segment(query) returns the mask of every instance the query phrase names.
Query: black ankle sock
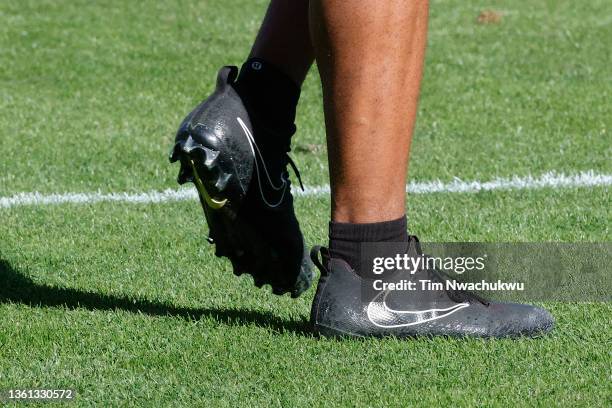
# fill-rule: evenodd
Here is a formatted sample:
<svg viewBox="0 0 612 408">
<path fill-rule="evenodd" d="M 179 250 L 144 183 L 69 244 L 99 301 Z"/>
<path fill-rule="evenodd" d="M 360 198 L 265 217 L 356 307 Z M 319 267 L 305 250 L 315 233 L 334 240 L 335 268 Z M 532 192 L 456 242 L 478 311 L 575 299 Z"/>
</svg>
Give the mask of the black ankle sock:
<svg viewBox="0 0 612 408">
<path fill-rule="evenodd" d="M 245 103 L 251 116 L 251 121 L 254 127 L 260 125 L 282 134 L 295 132 L 294 125 L 296 109 L 300 94 L 300 89 L 297 84 L 282 71 L 264 60 L 257 58 L 250 58 L 243 65 L 234 87 Z"/>
<path fill-rule="evenodd" d="M 398 219 L 382 222 L 362 224 L 343 223 L 333 222 L 329 222 L 329 247 L 330 253 L 333 258 L 340 258 L 347 262 L 358 274 L 362 274 L 361 267 L 361 243 L 366 242 L 408 242 L 407 221 L 405 216 L 404 216 Z"/>
</svg>

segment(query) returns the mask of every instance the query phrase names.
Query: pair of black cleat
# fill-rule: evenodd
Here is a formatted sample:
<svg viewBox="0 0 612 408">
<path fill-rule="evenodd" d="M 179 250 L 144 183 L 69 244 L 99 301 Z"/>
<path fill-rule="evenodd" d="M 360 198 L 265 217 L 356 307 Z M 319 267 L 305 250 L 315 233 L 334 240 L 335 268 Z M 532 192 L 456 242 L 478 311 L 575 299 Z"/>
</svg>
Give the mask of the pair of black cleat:
<svg viewBox="0 0 612 408">
<path fill-rule="evenodd" d="M 295 166 L 288 155 L 289 147 L 267 142 L 273 138 L 259 137 L 268 130 L 252 116 L 234 87 L 238 71 L 236 67 L 223 67 L 218 74 L 216 91 L 192 111 L 181 124 L 170 157 L 171 162 L 180 161 L 178 183 L 194 182 L 211 232 L 208 241 L 216 245 L 216 255 L 230 258 L 235 275 L 251 274 L 257 287 L 269 284 L 275 294 L 289 293 L 296 298 L 309 288 L 313 278 L 312 267 L 294 211 L 287 165 Z M 316 333 L 327 336 L 387 336 L 408 337 L 422 335 L 497 337 L 536 336 L 553 328 L 553 318 L 547 311 L 529 305 L 489 302 L 470 292 L 432 291 L 413 293 L 381 292 L 369 299 L 363 299 L 362 290 L 368 282 L 354 272 L 345 261 L 330 257 L 326 248 L 314 247 L 310 257 L 321 273 L 311 313 L 311 322 Z M 417 254 L 421 251 L 416 237 L 412 237 L 407 250 Z M 423 270 L 418 274 L 426 274 L 429 279 L 444 279 L 434 271 Z M 404 279 L 399 273 L 394 279 Z"/>
</svg>

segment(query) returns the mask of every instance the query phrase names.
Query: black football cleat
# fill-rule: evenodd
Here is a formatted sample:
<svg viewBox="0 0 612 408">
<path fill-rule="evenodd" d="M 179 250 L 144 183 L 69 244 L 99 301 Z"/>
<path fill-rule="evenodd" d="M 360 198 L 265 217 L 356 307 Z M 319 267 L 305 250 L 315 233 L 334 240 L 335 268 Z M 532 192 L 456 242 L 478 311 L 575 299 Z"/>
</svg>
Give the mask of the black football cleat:
<svg viewBox="0 0 612 408">
<path fill-rule="evenodd" d="M 215 92 L 192 111 L 180 125 L 170 157 L 171 162 L 181 161 L 178 179 L 179 184 L 193 182 L 197 189 L 210 232 L 208 241 L 216 246 L 215 255 L 229 257 L 236 275 L 251 274 L 257 287 L 267 284 L 271 285 L 273 293 L 279 295 L 289 292 L 292 297 L 297 297 L 310 287 L 312 280 L 312 270 L 298 222 L 295 216 L 289 178 L 286 168 L 289 163 L 298 172 L 288 155 L 290 138 L 263 138 L 270 141 L 287 140 L 286 145 L 261 141 L 257 132 L 266 133 L 267 129 L 252 125 L 257 119 L 251 117 L 241 98 L 233 87 L 238 71 L 236 67 L 224 67 L 219 72 Z"/>
<path fill-rule="evenodd" d="M 489 338 L 535 337 L 551 330 L 554 325 L 554 319 L 545 309 L 523 304 L 490 302 L 471 292 L 439 290 L 419 290 L 419 285 L 415 286 L 418 290 L 367 290 L 373 287 L 373 280 L 360 277 L 344 260 L 331 258 L 326 248 L 314 247 L 311 253 L 312 260 L 322 272 L 311 311 L 311 322 L 314 332 L 320 335 L 332 337 L 383 337 L 390 336 L 401 338 L 420 336 L 474 337 Z M 424 280 L 442 282 L 447 279 L 442 273 L 434 270 L 419 270 L 413 275 L 406 271 L 398 270 L 395 275 L 384 281 L 390 283 Z M 407 253 L 420 254 L 420 246 L 416 237 L 411 237 Z"/>
</svg>

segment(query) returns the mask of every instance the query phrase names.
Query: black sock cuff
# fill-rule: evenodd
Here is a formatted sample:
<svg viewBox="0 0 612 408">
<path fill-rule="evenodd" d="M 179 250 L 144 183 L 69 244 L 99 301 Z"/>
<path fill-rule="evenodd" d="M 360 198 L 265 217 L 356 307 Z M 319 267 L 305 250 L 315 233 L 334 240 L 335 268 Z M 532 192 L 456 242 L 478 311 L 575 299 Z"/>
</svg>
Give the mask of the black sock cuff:
<svg viewBox="0 0 612 408">
<path fill-rule="evenodd" d="M 329 224 L 329 237 L 330 241 L 341 240 L 339 241 L 362 242 L 404 242 L 408 239 L 407 224 L 407 219 L 405 215 L 395 220 L 381 222 L 360 224 L 346 223 L 342 223 L 331 221 Z"/>
<path fill-rule="evenodd" d="M 235 87 L 242 98 L 266 120 L 289 122 L 294 123 L 297 104 L 300 96 L 300 87 L 286 74 L 282 70 L 260 58 L 249 58 L 242 66 Z"/>
<path fill-rule="evenodd" d="M 367 242 L 385 242 L 389 243 L 408 242 L 407 220 L 405 216 L 395 220 L 373 223 L 359 224 L 332 222 L 329 225 L 329 248 L 332 258 L 344 259 L 358 274 L 362 274 L 361 265 L 361 244 Z"/>
</svg>

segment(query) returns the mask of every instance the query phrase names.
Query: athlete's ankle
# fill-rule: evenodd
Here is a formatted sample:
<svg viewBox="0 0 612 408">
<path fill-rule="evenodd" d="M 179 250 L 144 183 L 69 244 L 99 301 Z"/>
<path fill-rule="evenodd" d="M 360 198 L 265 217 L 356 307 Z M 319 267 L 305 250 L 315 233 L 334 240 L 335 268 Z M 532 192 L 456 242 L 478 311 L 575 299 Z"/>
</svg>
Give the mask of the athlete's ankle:
<svg viewBox="0 0 612 408">
<path fill-rule="evenodd" d="M 329 224 L 329 250 L 332 258 L 339 258 L 347 262 L 356 273 L 363 275 L 366 271 L 362 270 L 361 259 L 361 249 L 362 243 L 371 242 L 408 242 L 409 238 L 407 230 L 407 221 L 405 216 L 393 220 L 380 222 L 359 224 L 351 223 L 343 223 L 331 221 Z"/>
<path fill-rule="evenodd" d="M 300 89 L 291 78 L 276 67 L 260 58 L 249 58 L 242 66 L 237 80 L 234 87 L 243 100 L 250 114 L 254 126 L 261 125 L 276 132 L 285 133 L 289 128 L 291 135 L 293 131 L 297 105 L 300 95 Z"/>
</svg>

